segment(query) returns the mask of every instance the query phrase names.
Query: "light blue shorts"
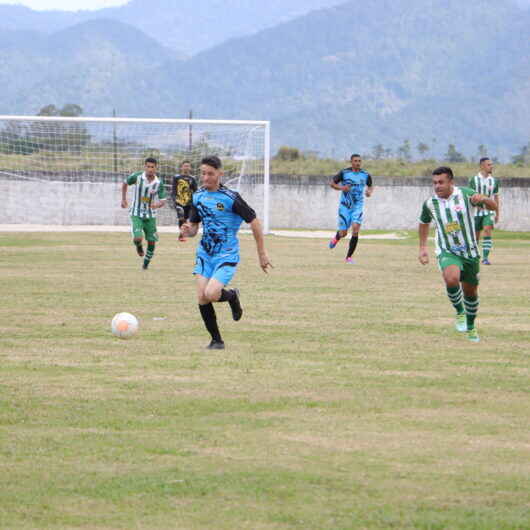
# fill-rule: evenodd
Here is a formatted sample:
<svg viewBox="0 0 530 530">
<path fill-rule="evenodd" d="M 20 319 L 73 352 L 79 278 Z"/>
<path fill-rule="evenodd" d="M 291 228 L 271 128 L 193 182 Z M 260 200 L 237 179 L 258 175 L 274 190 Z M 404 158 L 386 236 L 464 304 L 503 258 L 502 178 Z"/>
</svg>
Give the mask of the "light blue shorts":
<svg viewBox="0 0 530 530">
<path fill-rule="evenodd" d="M 224 254 L 220 256 L 209 256 L 201 253 L 197 255 L 195 267 L 192 274 L 198 274 L 209 279 L 213 278 L 215 279 L 224 285 L 227 285 L 232 279 L 235 274 L 239 260 L 239 255 L 228 255 Z"/>
<path fill-rule="evenodd" d="M 348 230 L 353 223 L 362 224 L 363 214 L 363 204 L 359 205 L 356 205 L 352 208 L 347 208 L 341 205 L 338 211 L 338 230 Z"/>
</svg>

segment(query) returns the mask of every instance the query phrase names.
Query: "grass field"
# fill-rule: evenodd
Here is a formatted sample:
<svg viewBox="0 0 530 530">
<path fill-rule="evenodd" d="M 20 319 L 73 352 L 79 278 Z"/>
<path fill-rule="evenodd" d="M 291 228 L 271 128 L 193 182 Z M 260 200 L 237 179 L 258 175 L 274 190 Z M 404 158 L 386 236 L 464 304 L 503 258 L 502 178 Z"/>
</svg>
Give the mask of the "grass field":
<svg viewBox="0 0 530 530">
<path fill-rule="evenodd" d="M 163 234 L 150 270 L 143 272 L 127 234 L 0 233 L 0 464 L 0 528 L 181 529 L 530 529 L 530 247 L 528 235 L 498 234 L 491 257 L 494 265 L 482 270 L 478 324 L 483 342 L 473 345 L 453 329 L 453 315 L 436 267 L 417 264 L 417 240 L 360 241 L 356 266 L 343 265 L 344 243 L 331 252 L 323 239 L 266 238 L 274 269 L 268 277 L 259 270 L 251 237 L 242 236 L 243 262 L 233 284 L 241 289 L 245 315 L 235 324 L 225 304 L 216 306 L 227 349 L 213 352 L 203 349 L 209 340 L 198 315 L 192 271 L 195 242 L 176 245 L 174 235 Z M 140 317 L 141 332 L 129 342 L 115 339 L 108 329 L 113 314 L 126 310 Z"/>
</svg>

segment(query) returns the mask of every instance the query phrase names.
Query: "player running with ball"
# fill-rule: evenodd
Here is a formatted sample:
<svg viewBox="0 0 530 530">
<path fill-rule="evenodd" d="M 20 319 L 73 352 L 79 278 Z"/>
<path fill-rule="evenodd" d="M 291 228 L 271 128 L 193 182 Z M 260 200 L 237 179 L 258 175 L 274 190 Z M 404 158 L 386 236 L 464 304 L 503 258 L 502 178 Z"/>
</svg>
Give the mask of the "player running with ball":
<svg viewBox="0 0 530 530">
<path fill-rule="evenodd" d="M 436 254 L 449 299 L 456 311 L 456 330 L 467 333 L 468 339 L 473 342 L 479 342 L 479 336 L 474 324 L 479 304 L 478 293 L 480 258 L 474 227 L 474 211 L 477 206 L 497 211 L 496 201 L 469 188 L 455 186 L 453 182 L 453 173 L 451 168 L 442 166 L 433 171 L 432 178 L 435 194 L 424 202 L 419 221 L 419 261 L 423 266 L 429 262 L 427 243 L 430 223 L 434 220 L 436 229 Z"/>
<path fill-rule="evenodd" d="M 260 267 L 265 272 L 272 266 L 265 249 L 261 224 L 254 211 L 241 197 L 238 193 L 223 186 L 220 181 L 223 173 L 221 160 L 216 156 L 202 158 L 200 172 L 203 186 L 194 194 L 188 222 L 182 226 L 182 235 L 192 237 L 197 234 L 199 223 L 203 223 L 203 235 L 197 250 L 196 263 L 193 273 L 196 277 L 199 309 L 206 328 L 212 337 L 207 349 L 224 349 L 225 345 L 219 330 L 213 302 L 228 302 L 231 308 L 233 320 L 239 321 L 243 312 L 240 302 L 238 289 L 225 289 L 233 277 L 240 259 L 237 234 L 243 221 L 249 223 L 256 243 Z"/>
</svg>

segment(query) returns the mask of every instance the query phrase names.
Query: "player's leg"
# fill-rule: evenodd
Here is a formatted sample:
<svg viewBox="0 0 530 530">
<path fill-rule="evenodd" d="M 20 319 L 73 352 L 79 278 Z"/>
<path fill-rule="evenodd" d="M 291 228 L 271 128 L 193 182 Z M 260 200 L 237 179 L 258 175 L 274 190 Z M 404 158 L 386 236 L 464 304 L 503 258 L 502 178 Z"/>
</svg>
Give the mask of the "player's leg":
<svg viewBox="0 0 530 530">
<path fill-rule="evenodd" d="M 181 205 L 177 204 L 175 206 L 177 215 L 177 219 L 179 231 L 178 240 L 182 242 L 186 241 L 180 230 L 186 219 L 185 218 L 185 213 L 184 209 Z"/>
<path fill-rule="evenodd" d="M 156 242 L 159 240 L 157 231 L 156 220 L 154 217 L 149 219 L 144 219 L 143 225 L 147 243 L 147 248 L 142 266 L 145 271 L 147 269 L 153 257 L 155 250 Z"/>
<path fill-rule="evenodd" d="M 473 342 L 479 342 L 479 337 L 475 325 L 475 321 L 478 311 L 479 304 L 478 289 L 479 280 L 478 278 L 480 263 L 478 258 L 474 260 L 465 260 L 464 268 L 462 274 L 462 285 L 464 297 L 464 304 L 466 315 L 467 331 L 469 340 Z"/>
<path fill-rule="evenodd" d="M 213 268 L 209 259 L 205 256 L 197 256 L 196 263 L 193 273 L 196 278 L 197 295 L 199 308 L 200 313 L 206 328 L 211 337 L 211 341 L 207 348 L 210 349 L 224 349 L 224 344 L 218 327 L 215 310 L 211 301 L 206 295 L 206 290 L 213 272 Z"/>
<path fill-rule="evenodd" d="M 491 214 L 484 217 L 483 235 L 482 246 L 482 254 L 483 256 L 482 263 L 486 265 L 490 265 L 489 259 L 489 255 L 491 251 L 492 247 L 492 242 L 493 222 Z"/>
<path fill-rule="evenodd" d="M 337 231 L 335 235 L 330 241 L 328 246 L 331 249 L 335 248 L 339 240 L 346 237 L 348 230 L 351 225 L 351 210 L 341 205 L 340 204 L 338 214 L 338 221 L 337 225 L 338 227 Z"/>
<path fill-rule="evenodd" d="M 439 264 L 446 287 L 447 295 L 456 312 L 456 317 L 455 326 L 458 331 L 464 332 L 467 330 L 465 310 L 463 302 L 463 294 L 460 281 L 463 265 L 458 257 L 450 254 L 442 252 L 438 258 Z"/>
<path fill-rule="evenodd" d="M 135 216 L 131 216 L 131 231 L 133 239 L 133 242 L 136 248 L 137 253 L 140 257 L 144 257 L 144 252 L 142 243 L 143 239 L 143 227 L 142 218 Z"/>
<path fill-rule="evenodd" d="M 352 232 L 346 257 L 346 263 L 353 263 L 352 257 L 354 253 L 358 243 L 359 235 L 361 227 L 362 219 L 363 214 L 362 209 L 358 209 L 353 212 L 352 219 Z"/>
<path fill-rule="evenodd" d="M 208 294 L 212 297 L 212 300 L 220 302 L 228 302 L 231 308 L 233 320 L 238 321 L 242 318 L 243 310 L 240 301 L 240 294 L 238 289 L 227 289 L 226 287 L 232 279 L 236 272 L 239 261 L 239 256 L 235 255 L 228 259 L 224 257 L 216 264 L 209 287 L 211 286 L 211 290 Z"/>
</svg>

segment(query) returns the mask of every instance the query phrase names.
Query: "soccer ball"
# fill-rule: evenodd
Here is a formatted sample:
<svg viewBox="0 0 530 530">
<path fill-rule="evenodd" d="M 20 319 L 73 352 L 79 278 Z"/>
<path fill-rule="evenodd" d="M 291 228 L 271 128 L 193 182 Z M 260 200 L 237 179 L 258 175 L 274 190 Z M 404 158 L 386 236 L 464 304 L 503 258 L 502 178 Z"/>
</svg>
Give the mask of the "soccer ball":
<svg viewBox="0 0 530 530">
<path fill-rule="evenodd" d="M 127 312 L 123 312 L 115 315 L 112 320 L 111 325 L 111 329 L 113 334 L 118 337 L 123 339 L 127 339 L 133 336 L 137 332 L 139 324 L 137 318 L 133 315 Z"/>
</svg>

